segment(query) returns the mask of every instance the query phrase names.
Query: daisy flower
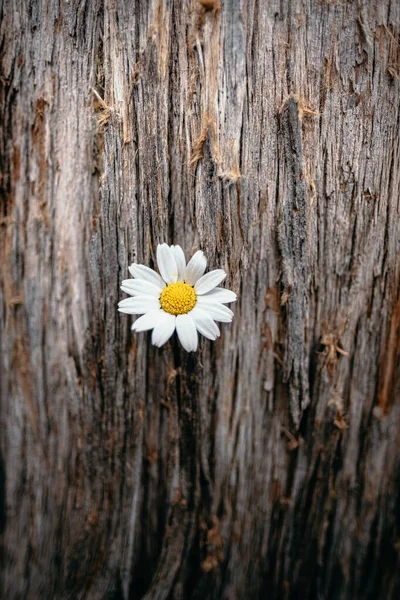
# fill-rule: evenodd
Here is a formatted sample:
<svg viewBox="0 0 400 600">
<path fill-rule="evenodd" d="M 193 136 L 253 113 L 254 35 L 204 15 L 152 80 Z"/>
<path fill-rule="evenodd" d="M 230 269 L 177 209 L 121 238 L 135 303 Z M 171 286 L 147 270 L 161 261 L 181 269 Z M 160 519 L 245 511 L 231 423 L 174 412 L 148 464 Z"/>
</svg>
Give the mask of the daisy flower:
<svg viewBox="0 0 400 600">
<path fill-rule="evenodd" d="M 217 286 L 226 278 L 226 272 L 219 268 L 204 275 L 207 261 L 202 251 L 197 251 L 187 263 L 182 248 L 178 245 L 169 246 L 164 243 L 157 246 L 157 263 L 160 274 L 144 265 L 134 263 L 128 268 L 133 278 L 122 281 L 121 289 L 131 296 L 119 302 L 119 311 L 126 314 L 141 315 L 132 325 L 132 330 L 138 332 L 152 330 L 152 343 L 159 347 L 166 343 L 176 329 L 180 342 L 186 351 L 196 351 L 198 344 L 198 332 L 209 339 L 214 340 L 221 334 L 215 321 L 224 322 L 231 322 L 234 314 L 225 304 L 236 301 L 236 294 L 232 291 Z"/>
</svg>

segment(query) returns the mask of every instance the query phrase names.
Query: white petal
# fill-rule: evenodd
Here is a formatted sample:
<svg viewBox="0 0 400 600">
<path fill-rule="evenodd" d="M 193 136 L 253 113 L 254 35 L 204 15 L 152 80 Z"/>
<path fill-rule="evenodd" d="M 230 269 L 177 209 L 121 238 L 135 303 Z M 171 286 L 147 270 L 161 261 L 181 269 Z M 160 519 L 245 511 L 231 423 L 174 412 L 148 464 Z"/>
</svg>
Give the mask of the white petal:
<svg viewBox="0 0 400 600">
<path fill-rule="evenodd" d="M 153 296 L 158 298 L 162 290 L 159 286 L 144 280 L 138 279 L 129 279 L 122 281 L 121 289 L 127 293 L 131 295 L 140 295 Z"/>
<path fill-rule="evenodd" d="M 176 262 L 178 269 L 178 280 L 181 281 L 183 280 L 186 265 L 186 261 L 184 253 L 182 249 L 179 245 L 174 245 L 176 246 L 171 246 L 172 251 L 173 251 Z"/>
<path fill-rule="evenodd" d="M 123 291 L 131 296 L 144 296 L 144 294 L 142 293 L 137 292 L 133 290 L 129 287 L 121 285 L 120 288 Z"/>
<path fill-rule="evenodd" d="M 215 300 L 221 303 L 228 303 L 236 301 L 237 295 L 233 291 L 223 288 L 217 287 L 212 290 L 206 294 L 202 295 L 202 298 L 205 299 Z"/>
<path fill-rule="evenodd" d="M 211 340 L 215 340 L 220 334 L 219 328 L 209 314 L 197 306 L 188 313 L 191 316 L 195 323 L 196 328 L 202 335 Z"/>
<path fill-rule="evenodd" d="M 152 344 L 159 347 L 166 343 L 173 333 L 175 329 L 176 322 L 176 318 L 174 315 L 161 311 L 162 313 L 158 321 L 153 330 L 152 337 Z"/>
<path fill-rule="evenodd" d="M 141 332 L 153 329 L 157 324 L 161 317 L 164 312 L 160 309 L 152 310 L 141 316 L 134 322 L 132 326 L 132 330 L 137 332 Z"/>
<path fill-rule="evenodd" d="M 174 254 L 170 247 L 165 243 L 158 245 L 157 250 L 157 265 L 162 277 L 166 283 L 175 283 L 178 278 L 178 269 Z"/>
<path fill-rule="evenodd" d="M 137 294 L 137 293 L 133 291 L 129 288 L 125 286 L 121 285 L 120 288 L 123 291 L 128 294 L 132 296 L 136 296 Z"/>
<path fill-rule="evenodd" d="M 216 301 L 204 300 L 204 296 L 198 296 L 196 307 L 206 311 L 212 319 L 222 322 L 231 322 L 233 318 L 234 313 L 227 307 L 220 303 Z"/>
<path fill-rule="evenodd" d="M 144 314 L 152 310 L 160 309 L 160 304 L 159 300 L 153 297 L 145 296 L 141 296 L 139 297 L 127 298 L 119 302 L 118 307 L 118 311 L 128 314 Z"/>
<path fill-rule="evenodd" d="M 163 289 L 165 287 L 165 283 L 159 274 L 155 272 L 155 271 L 144 265 L 133 263 L 128 269 L 132 276 L 139 279 L 145 280 Z"/>
<path fill-rule="evenodd" d="M 216 269 L 204 275 L 199 279 L 194 287 L 195 287 L 196 294 L 201 295 L 205 294 L 214 288 L 225 279 L 226 275 L 225 271 L 221 269 Z"/>
<path fill-rule="evenodd" d="M 196 285 L 195 284 L 204 273 L 207 263 L 206 259 L 203 252 L 199 250 L 192 257 L 188 263 L 185 269 L 184 278 L 185 282 L 193 286 Z"/>
<path fill-rule="evenodd" d="M 187 352 L 196 351 L 198 343 L 198 337 L 196 327 L 194 322 L 192 318 L 187 314 L 177 315 L 176 322 L 176 328 L 179 339 L 183 347 Z"/>
</svg>

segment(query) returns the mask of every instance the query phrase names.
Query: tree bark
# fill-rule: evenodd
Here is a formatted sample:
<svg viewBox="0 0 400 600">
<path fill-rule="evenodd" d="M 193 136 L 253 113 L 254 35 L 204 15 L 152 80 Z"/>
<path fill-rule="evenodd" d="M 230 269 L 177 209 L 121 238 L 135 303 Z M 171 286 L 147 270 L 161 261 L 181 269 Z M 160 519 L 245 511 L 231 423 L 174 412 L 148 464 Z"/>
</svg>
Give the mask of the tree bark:
<svg viewBox="0 0 400 600">
<path fill-rule="evenodd" d="M 400 4 L 394 0 L 345 2 L 232 0 L 81 0 L 1 0 L 1 268 L 1 457 L 2 590 L 7 599 L 205 599 L 371 599 L 400 597 L 400 335 L 399 114 Z M 131 318 L 116 312 L 131 261 L 154 266 L 156 244 L 165 241 L 182 245 L 188 255 L 201 247 L 211 266 L 227 270 L 227 286 L 238 293 L 234 320 L 215 343 L 203 340 L 197 353 L 187 355 L 174 338 L 161 349 L 151 346 L 149 335 L 130 332 Z"/>
</svg>

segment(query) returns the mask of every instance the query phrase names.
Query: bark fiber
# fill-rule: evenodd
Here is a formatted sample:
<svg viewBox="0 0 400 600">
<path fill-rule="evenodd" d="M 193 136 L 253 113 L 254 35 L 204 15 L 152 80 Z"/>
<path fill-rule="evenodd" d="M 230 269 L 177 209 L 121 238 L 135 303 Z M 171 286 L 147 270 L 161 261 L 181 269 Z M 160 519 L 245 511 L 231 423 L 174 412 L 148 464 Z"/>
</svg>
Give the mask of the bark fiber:
<svg viewBox="0 0 400 600">
<path fill-rule="evenodd" d="M 1 444 L 0 478 L 2 597 L 9 599 L 280 599 L 371 600 L 400 598 L 400 272 L 399 135 L 400 3 L 396 1 L 238 0 L 0 0 L 1 200 L 0 226 Z M 174 339 L 161 349 L 152 348 L 148 334 L 131 334 L 131 318 L 116 311 L 131 261 L 153 266 L 157 242 L 182 244 L 188 255 L 201 247 L 211 266 L 228 271 L 227 286 L 238 293 L 234 319 L 214 344 L 204 339 L 197 354 L 185 354 Z"/>
</svg>

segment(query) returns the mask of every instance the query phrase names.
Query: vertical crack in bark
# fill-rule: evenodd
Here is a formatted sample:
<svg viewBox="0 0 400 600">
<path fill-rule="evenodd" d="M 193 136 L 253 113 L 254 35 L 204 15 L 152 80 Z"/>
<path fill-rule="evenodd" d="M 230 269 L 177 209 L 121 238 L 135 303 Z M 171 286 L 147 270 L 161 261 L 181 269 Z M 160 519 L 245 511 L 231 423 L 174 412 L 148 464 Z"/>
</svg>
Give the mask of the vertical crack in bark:
<svg viewBox="0 0 400 600">
<path fill-rule="evenodd" d="M 307 341 L 309 286 L 309 273 L 307 239 L 307 227 L 308 205 L 307 190 L 304 173 L 301 120 L 299 114 L 299 101 L 291 95 L 281 110 L 281 120 L 285 159 L 285 188 L 280 193 L 280 205 L 279 244 L 282 260 L 282 267 L 287 324 L 285 356 L 285 378 L 289 383 L 291 395 L 291 413 L 295 426 L 299 426 L 303 410 L 307 407 L 310 401 L 308 376 L 309 364 Z"/>
</svg>

